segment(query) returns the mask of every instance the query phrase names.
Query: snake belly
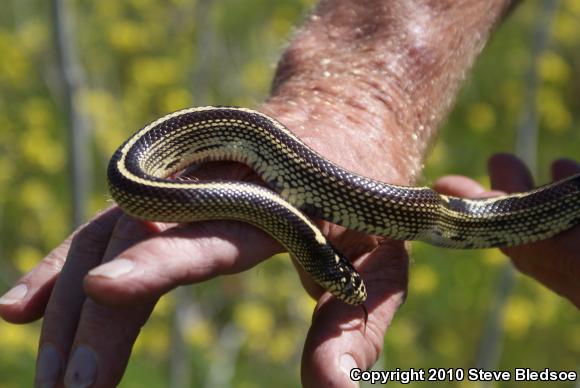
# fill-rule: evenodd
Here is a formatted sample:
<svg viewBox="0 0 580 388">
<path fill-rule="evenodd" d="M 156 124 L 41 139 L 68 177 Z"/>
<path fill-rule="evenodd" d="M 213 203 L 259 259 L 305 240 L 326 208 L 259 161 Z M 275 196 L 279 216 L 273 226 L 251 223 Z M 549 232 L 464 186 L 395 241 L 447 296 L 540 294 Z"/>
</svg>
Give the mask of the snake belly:
<svg viewBox="0 0 580 388">
<path fill-rule="evenodd" d="M 163 117 L 144 127 L 127 140 L 113 155 L 108 168 L 108 180 L 112 197 L 125 212 L 140 219 L 165 222 L 189 222 L 207 220 L 238 220 L 257 226 L 278 240 L 322 287 L 346 303 L 362 304 L 367 296 L 364 283 L 347 258 L 334 248 L 305 214 L 356 230 L 401 240 L 419 240 L 438 246 L 463 249 L 511 246 L 545 239 L 580 223 L 580 174 L 527 192 L 486 199 L 465 199 L 442 195 L 429 188 L 391 185 L 350 172 L 329 161 L 311 149 L 280 123 L 265 114 L 244 108 L 207 106 L 182 110 Z M 247 163 L 264 181 L 268 188 L 248 183 L 220 180 L 199 182 L 179 180 L 172 176 L 193 164 L 223 160 Z"/>
</svg>

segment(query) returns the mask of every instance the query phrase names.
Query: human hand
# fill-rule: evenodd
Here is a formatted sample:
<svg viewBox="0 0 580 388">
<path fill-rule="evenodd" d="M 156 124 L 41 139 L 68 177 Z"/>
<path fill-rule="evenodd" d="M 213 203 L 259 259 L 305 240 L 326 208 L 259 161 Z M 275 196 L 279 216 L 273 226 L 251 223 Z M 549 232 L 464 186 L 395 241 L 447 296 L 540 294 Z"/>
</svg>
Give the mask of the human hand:
<svg viewBox="0 0 580 388">
<path fill-rule="evenodd" d="M 17 290 L 26 287 L 28 291 L 22 298 L 0 306 L 0 314 L 11 322 L 26 322 L 44 316 L 38 363 L 37 382 L 68 384 L 94 382 L 94 386 L 113 386 L 118 383 L 127 364 L 133 343 L 159 297 L 176 286 L 200 282 L 219 275 L 244 271 L 281 250 L 280 246 L 264 233 L 248 225 L 234 222 L 207 222 L 188 225 L 175 225 L 141 222 L 125 216 L 116 207 L 106 211 L 83 227 L 20 280 Z M 370 367 L 378 357 L 386 328 L 403 297 L 407 276 L 407 258 L 402 243 L 382 241 L 326 223 L 320 223 L 321 227 L 338 248 L 357 261 L 370 291 L 367 303 L 370 318 L 364 327 L 362 310 L 330 298 L 306 276 L 301 276 L 310 293 L 320 300 L 306 344 L 303 365 L 304 380 L 314 385 L 321 381 L 332 381 L 345 386 L 348 373 L 340 373 L 341 369 L 347 369 L 356 365 L 364 369 Z M 228 163 L 215 163 L 196 173 L 196 177 L 202 179 L 219 178 L 256 181 L 256 177 L 245 167 Z M 372 160 L 364 159 L 361 164 L 369 164 Z M 339 155 L 329 156 L 340 161 Z"/>
<path fill-rule="evenodd" d="M 424 154 L 440 120 L 444 117 L 465 73 L 512 2 L 508 0 L 425 3 L 405 0 L 354 0 L 348 1 L 322 0 L 281 60 L 274 83 L 273 96 L 261 110 L 285 124 L 310 146 L 331 160 L 355 172 L 393 184 L 410 184 L 419 173 Z M 36 378 L 44 382 L 94 382 L 93 386 L 112 386 L 120 380 L 139 329 L 143 325 L 160 295 L 181 284 L 201 282 L 215 276 L 243 271 L 280 250 L 278 244 L 258 230 L 240 223 L 215 221 L 178 226 L 137 222 L 114 208 L 106 211 L 77 232 L 24 277 L 0 304 L 0 315 L 11 322 L 27 322 L 45 315 Z M 353 367 L 365 369 L 373 364 L 381 352 L 384 333 L 404 296 L 407 279 L 407 256 L 402 243 L 361 235 L 327 223 L 320 223 L 324 232 L 334 244 L 353 260 L 365 279 L 369 293 L 366 305 L 369 313 L 366 329 L 361 323 L 362 311 L 330 298 L 305 278 L 305 286 L 319 301 L 306 342 L 302 362 L 302 381 L 305 386 L 352 386 L 347 373 Z M 201 176 L 253 180 L 245 169 L 226 164 L 215 164 L 200 172 Z"/>
<path fill-rule="evenodd" d="M 523 273 L 537 280 L 555 292 L 571 301 L 580 310 L 580 225 L 546 240 L 514 247 L 502 248 L 503 252 L 511 259 L 515 267 Z M 446 176 L 439 179 L 434 186 L 436 190 L 444 194 L 465 197 L 486 197 L 531 190 L 535 187 L 532 176 L 522 161 L 510 154 L 498 154 L 491 158 L 489 164 L 489 172 L 493 191 L 487 191 L 478 183 L 471 179 L 461 176 Z M 572 160 L 560 159 L 552 163 L 552 179 L 556 181 L 580 172 L 580 165 Z"/>
</svg>

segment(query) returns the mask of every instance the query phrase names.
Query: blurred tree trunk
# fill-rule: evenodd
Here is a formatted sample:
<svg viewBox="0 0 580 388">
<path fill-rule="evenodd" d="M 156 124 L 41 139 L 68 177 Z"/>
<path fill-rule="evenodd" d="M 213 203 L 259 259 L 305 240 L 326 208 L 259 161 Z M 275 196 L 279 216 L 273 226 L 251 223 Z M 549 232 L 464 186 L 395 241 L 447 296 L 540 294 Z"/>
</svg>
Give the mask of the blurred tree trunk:
<svg viewBox="0 0 580 388">
<path fill-rule="evenodd" d="M 90 188 L 89 183 L 90 176 L 89 155 L 89 120 L 83 110 L 82 103 L 82 93 L 85 88 L 84 74 L 78 58 L 78 52 L 73 39 L 75 32 L 73 17 L 70 1 L 66 0 L 52 0 L 54 40 L 58 56 L 58 71 L 63 84 L 63 95 L 68 118 L 68 131 L 69 135 L 68 152 L 69 178 L 72 202 L 71 223 L 75 228 L 86 220 L 86 210 Z"/>
</svg>

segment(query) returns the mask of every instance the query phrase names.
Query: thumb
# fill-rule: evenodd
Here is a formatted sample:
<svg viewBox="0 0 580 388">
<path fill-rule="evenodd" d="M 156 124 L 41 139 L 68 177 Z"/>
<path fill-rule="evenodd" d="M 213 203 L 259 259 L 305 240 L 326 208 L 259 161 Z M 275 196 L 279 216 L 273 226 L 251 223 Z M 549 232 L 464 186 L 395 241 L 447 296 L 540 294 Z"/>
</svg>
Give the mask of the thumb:
<svg viewBox="0 0 580 388">
<path fill-rule="evenodd" d="M 534 186 L 533 178 L 529 170 L 522 160 L 512 154 L 500 153 L 491 157 L 488 163 L 488 167 L 492 189 L 501 190 L 510 193 L 526 191 L 532 189 Z"/>
</svg>

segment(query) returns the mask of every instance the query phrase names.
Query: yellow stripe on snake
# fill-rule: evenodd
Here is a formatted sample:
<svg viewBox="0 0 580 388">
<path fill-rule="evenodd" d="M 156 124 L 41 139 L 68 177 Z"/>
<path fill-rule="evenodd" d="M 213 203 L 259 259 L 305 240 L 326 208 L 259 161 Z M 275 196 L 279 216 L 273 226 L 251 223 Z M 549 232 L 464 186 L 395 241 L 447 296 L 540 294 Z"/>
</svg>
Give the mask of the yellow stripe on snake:
<svg viewBox="0 0 580 388">
<path fill-rule="evenodd" d="M 348 171 L 329 161 L 308 147 L 285 127 L 271 117 L 249 109 L 226 107 L 201 107 L 179 111 L 161 118 L 138 131 L 119 148 L 111 159 L 108 170 L 109 187 L 113 198 L 126 213 L 141 219 L 166 222 L 186 222 L 221 219 L 244 221 L 263 229 L 281 243 L 322 287 L 343 301 L 352 304 L 362 304 L 366 298 L 365 286 L 347 258 L 333 248 L 319 230 L 305 214 L 356 230 L 401 240 L 419 240 L 438 246 L 457 248 L 480 248 L 518 245 L 548 238 L 580 222 L 580 175 L 525 192 L 487 199 L 464 199 L 442 195 L 426 187 L 409 187 L 392 185 L 367 178 Z M 172 177 L 189 165 L 218 159 L 246 163 L 262 178 L 269 188 L 247 183 L 221 180 L 202 182 L 184 181 Z"/>
</svg>

